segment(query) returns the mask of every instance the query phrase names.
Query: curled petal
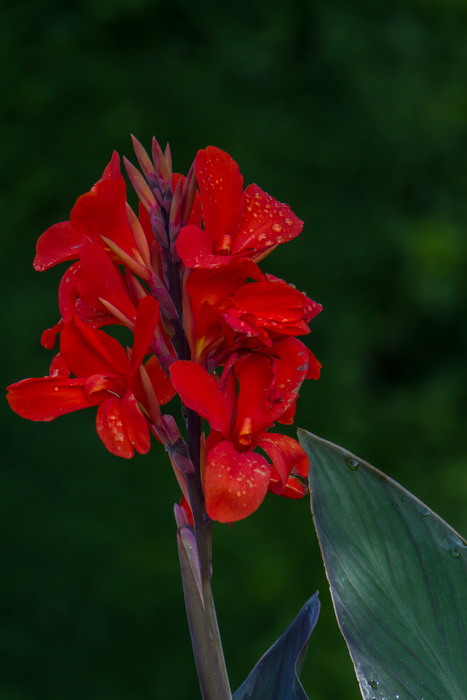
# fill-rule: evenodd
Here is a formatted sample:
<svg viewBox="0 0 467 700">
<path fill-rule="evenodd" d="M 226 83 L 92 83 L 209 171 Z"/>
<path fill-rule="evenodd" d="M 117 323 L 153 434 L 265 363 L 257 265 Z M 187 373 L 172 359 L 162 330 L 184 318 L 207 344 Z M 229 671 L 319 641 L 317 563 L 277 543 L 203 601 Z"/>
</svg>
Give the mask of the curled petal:
<svg viewBox="0 0 467 700">
<path fill-rule="evenodd" d="M 34 259 L 33 265 L 36 271 L 43 271 L 63 261 L 79 258 L 80 254 L 80 249 L 83 238 L 82 232 L 74 228 L 70 221 L 65 221 L 56 224 L 47 229 L 39 238 L 36 245 L 36 255 Z"/>
<path fill-rule="evenodd" d="M 260 327 L 282 335 L 300 335 L 310 333 L 305 321 L 305 306 L 307 299 L 305 295 L 285 283 L 267 280 L 260 282 L 254 282 L 240 287 L 232 296 L 231 300 L 236 308 L 229 309 L 229 313 L 240 318 L 251 316 L 255 319 L 255 324 Z"/>
<path fill-rule="evenodd" d="M 244 193 L 245 204 L 242 217 L 232 250 L 233 254 L 244 253 L 251 251 L 259 252 L 263 250 L 288 241 L 299 235 L 303 227 L 303 222 L 293 213 L 288 205 L 279 202 L 259 188 L 255 183 L 247 187 Z"/>
<path fill-rule="evenodd" d="M 309 461 L 306 454 L 298 442 L 289 436 L 275 433 L 263 433 L 257 441 L 256 445 L 263 449 L 271 460 L 275 469 L 279 475 L 283 489 L 292 471 L 305 478 L 307 476 L 309 468 Z"/>
<path fill-rule="evenodd" d="M 213 519 L 225 523 L 234 522 L 245 518 L 257 509 L 264 499 L 268 488 L 270 477 L 270 468 L 264 457 L 251 451 L 238 452 L 230 441 L 221 441 L 214 446 L 207 455 L 204 477 L 204 490 L 207 514 Z"/>
<path fill-rule="evenodd" d="M 124 398 L 114 397 L 108 399 L 99 406 L 96 419 L 96 426 L 98 434 L 107 449 L 114 455 L 126 458 L 133 458 L 135 449 L 141 454 L 148 453 L 150 446 L 150 436 L 147 422 L 140 410 L 133 394 L 128 391 Z"/>
<path fill-rule="evenodd" d="M 47 349 L 52 349 L 55 345 L 57 336 L 61 331 L 63 327 L 63 319 L 60 319 L 57 324 L 51 328 L 45 329 L 42 333 L 40 342 L 43 347 Z"/>
<path fill-rule="evenodd" d="M 301 498 L 308 493 L 308 489 L 306 485 L 295 476 L 290 475 L 284 487 L 278 474 L 272 474 L 268 490 L 273 493 L 288 498 L 297 499 Z"/>
<path fill-rule="evenodd" d="M 277 403 L 271 409 L 271 422 L 280 421 L 284 414 L 287 418 L 287 424 L 291 419 L 291 407 L 295 404 L 300 386 L 306 377 L 309 370 L 309 352 L 305 345 L 297 339 L 292 337 L 288 337 L 275 345 L 273 349 L 280 358 L 275 362 L 276 372 Z"/>
</svg>

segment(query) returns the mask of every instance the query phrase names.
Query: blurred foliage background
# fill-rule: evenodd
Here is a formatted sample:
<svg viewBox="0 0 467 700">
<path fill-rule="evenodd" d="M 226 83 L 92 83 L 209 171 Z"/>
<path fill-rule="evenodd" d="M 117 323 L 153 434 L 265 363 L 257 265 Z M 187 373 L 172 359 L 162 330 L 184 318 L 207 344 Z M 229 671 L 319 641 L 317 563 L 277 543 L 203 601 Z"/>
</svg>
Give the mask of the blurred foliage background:
<svg viewBox="0 0 467 700">
<path fill-rule="evenodd" d="M 289 205 L 307 223 L 303 235 L 265 260 L 264 268 L 294 283 L 325 306 L 308 341 L 324 365 L 322 379 L 303 388 L 297 424 L 350 449 L 399 480 L 460 531 L 467 531 L 467 372 L 467 6 L 464 0 L 252 0 L 226 5 L 211 0 L 159 2 L 152 0 L 20 0 L 2 5 L 0 26 L 1 116 L 1 197 L 2 384 L 46 374 L 51 355 L 39 346 L 40 331 L 56 322 L 56 288 L 62 269 L 38 275 L 31 267 L 36 237 L 51 224 L 67 218 L 74 200 L 98 179 L 114 148 L 131 157 L 130 131 L 148 145 L 152 135 L 171 143 L 176 169 L 186 172 L 197 149 L 212 143 L 232 153 L 246 177 Z M 28 423 L 2 406 L 2 468 L 0 472 L 0 696 L 1 700 L 109 700 L 188 699 L 199 698 L 180 587 L 171 509 L 179 494 L 162 450 L 126 463 L 107 453 L 95 434 L 93 411 L 68 416 L 50 424 Z M 272 497 L 246 522 L 215 528 L 214 585 L 232 685 L 237 688 L 261 653 L 275 640 L 310 595 L 319 587 L 324 608 L 309 648 L 302 679 L 312 700 L 355 700 L 359 693 L 344 643 L 336 626 L 307 503 Z"/>
</svg>

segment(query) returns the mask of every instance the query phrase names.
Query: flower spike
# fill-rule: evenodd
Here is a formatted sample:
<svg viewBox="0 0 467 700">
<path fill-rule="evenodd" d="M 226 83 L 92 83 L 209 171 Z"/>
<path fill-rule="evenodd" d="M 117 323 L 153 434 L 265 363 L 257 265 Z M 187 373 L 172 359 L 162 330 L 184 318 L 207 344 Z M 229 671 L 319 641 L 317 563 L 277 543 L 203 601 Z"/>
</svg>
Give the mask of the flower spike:
<svg viewBox="0 0 467 700">
<path fill-rule="evenodd" d="M 67 262 L 58 293 L 59 321 L 42 334 L 41 344 L 51 349 L 59 338 L 59 352 L 51 363 L 48 376 L 23 380 L 8 387 L 10 405 L 21 417 L 47 422 L 72 411 L 95 407 L 97 433 L 109 452 L 127 458 L 150 451 L 150 434 L 164 444 L 182 493 L 183 531 L 209 521 L 234 522 L 254 513 L 269 491 L 293 499 L 304 495 L 309 460 L 296 440 L 276 432 L 275 424 L 292 424 L 300 387 L 306 378 L 318 379 L 321 365 L 299 338 L 309 334 L 309 325 L 322 306 L 286 282 L 261 270 L 260 263 L 273 249 L 299 235 L 304 223 L 285 205 L 252 183 L 245 188 L 240 168 L 231 155 L 212 145 L 198 151 L 187 177 L 173 172 L 171 151 L 153 139 L 150 155 L 135 137 L 131 137 L 139 168 L 124 158 L 125 171 L 140 201 L 136 212 L 129 206 L 118 153 L 114 153 L 98 181 L 73 205 L 69 220 L 50 226 L 38 240 L 34 266 L 38 271 Z M 174 416 L 162 409 L 177 393 L 188 431 L 185 437 Z M 122 326 L 133 336 L 126 348 L 108 332 L 112 325 Z M 201 434 L 201 421 L 205 421 L 207 435 Z"/>
</svg>

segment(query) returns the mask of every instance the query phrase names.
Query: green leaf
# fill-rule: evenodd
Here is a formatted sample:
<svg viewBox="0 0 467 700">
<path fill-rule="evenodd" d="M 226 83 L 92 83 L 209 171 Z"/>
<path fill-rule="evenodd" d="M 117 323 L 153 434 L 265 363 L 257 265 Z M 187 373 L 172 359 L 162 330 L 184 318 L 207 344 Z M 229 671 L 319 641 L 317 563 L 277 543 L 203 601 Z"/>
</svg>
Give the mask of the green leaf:
<svg viewBox="0 0 467 700">
<path fill-rule="evenodd" d="M 306 603 L 290 626 L 278 640 L 264 655 L 258 662 L 242 685 L 233 695 L 233 700 L 309 700 L 298 678 L 308 643 L 309 638 L 318 618 L 320 605 L 317 592 Z"/>
<path fill-rule="evenodd" d="M 310 482 L 313 514 L 339 625 L 349 648 L 363 697 L 369 699 L 466 700 L 467 689 L 467 544 L 453 529 L 415 497 L 387 476 L 343 449 L 304 431 L 299 431 L 300 442 L 311 459 Z"/>
</svg>

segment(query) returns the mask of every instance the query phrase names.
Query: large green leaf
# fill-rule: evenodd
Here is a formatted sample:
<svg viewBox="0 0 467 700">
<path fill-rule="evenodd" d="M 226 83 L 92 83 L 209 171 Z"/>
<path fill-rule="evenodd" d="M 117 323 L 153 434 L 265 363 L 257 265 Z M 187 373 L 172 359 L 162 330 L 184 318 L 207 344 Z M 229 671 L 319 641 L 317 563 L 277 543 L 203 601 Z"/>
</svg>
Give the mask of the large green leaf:
<svg viewBox="0 0 467 700">
<path fill-rule="evenodd" d="M 310 636 L 317 621 L 320 607 L 317 592 L 306 603 L 292 623 L 272 647 L 263 655 L 239 689 L 233 694 L 233 700 L 309 700 L 298 678 Z"/>
<path fill-rule="evenodd" d="M 304 431 L 299 431 L 300 441 L 310 457 L 310 482 L 313 514 L 339 625 L 349 648 L 364 699 L 467 700 L 467 544 L 453 529 L 415 497 L 387 476 L 343 449 Z"/>
</svg>

